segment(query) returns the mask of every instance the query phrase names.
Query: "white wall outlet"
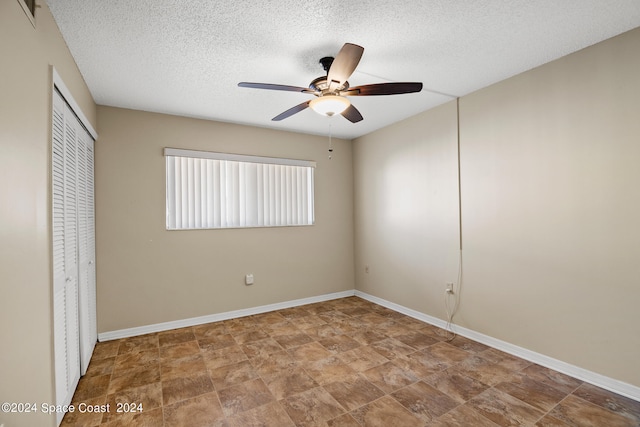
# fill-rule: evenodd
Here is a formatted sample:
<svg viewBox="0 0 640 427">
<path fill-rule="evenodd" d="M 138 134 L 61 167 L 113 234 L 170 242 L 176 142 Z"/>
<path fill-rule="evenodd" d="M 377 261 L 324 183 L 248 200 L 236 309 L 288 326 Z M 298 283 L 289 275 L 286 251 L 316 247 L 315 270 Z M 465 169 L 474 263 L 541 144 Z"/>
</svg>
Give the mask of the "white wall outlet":
<svg viewBox="0 0 640 427">
<path fill-rule="evenodd" d="M 245 279 L 245 283 L 246 285 L 250 285 L 254 284 L 254 278 L 253 274 L 246 274 Z"/>
<path fill-rule="evenodd" d="M 446 285 L 446 292 L 452 294 L 454 293 L 454 284 L 450 282 L 449 281 Z"/>
</svg>

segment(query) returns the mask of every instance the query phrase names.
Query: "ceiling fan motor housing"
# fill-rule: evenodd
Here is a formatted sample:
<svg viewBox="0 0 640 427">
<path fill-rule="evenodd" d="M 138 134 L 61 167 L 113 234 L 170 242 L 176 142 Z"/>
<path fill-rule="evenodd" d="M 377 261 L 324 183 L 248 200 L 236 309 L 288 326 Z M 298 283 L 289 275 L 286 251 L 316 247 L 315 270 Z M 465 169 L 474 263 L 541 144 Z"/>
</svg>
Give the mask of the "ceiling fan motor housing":
<svg viewBox="0 0 640 427">
<path fill-rule="evenodd" d="M 324 70 L 328 73 L 331 66 L 334 60 L 334 57 L 324 57 L 319 60 L 319 63 L 323 64 L 322 65 Z"/>
</svg>

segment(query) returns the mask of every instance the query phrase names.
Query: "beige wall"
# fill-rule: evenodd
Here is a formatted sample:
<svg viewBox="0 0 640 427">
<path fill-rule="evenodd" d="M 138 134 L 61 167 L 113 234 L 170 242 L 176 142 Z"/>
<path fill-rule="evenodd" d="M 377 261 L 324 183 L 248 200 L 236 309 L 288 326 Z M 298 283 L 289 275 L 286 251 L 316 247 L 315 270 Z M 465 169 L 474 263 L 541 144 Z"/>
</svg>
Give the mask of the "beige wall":
<svg viewBox="0 0 640 427">
<path fill-rule="evenodd" d="M 95 105 L 57 28 L 44 1 L 37 2 L 42 5 L 37 11 L 35 29 L 16 0 L 2 0 L 0 4 L 0 56 L 2 65 L 0 76 L 0 206 L 0 402 L 21 402 L 54 403 L 51 276 L 50 271 L 50 175 L 51 81 L 50 65 L 54 66 L 95 128 L 96 122 Z M 12 427 L 16 426 L 53 425 L 56 418 L 41 413 L 26 415 L 0 413 L 0 422 Z"/>
<path fill-rule="evenodd" d="M 96 145 L 96 194 L 98 317 L 99 333 L 219 313 L 354 289 L 353 261 L 352 156 L 350 142 L 335 139 L 333 160 L 327 158 L 328 138 L 107 107 L 98 107 L 100 143 Z M 183 148 L 312 160 L 317 161 L 315 177 L 316 225 L 308 227 L 294 227 L 182 231 L 165 231 L 165 172 L 164 147 Z M 246 273 L 254 273 L 255 284 L 247 287 L 243 281 Z"/>
<path fill-rule="evenodd" d="M 640 28 L 472 94 L 460 99 L 463 274 L 460 310 L 455 320 L 462 326 L 615 379 L 640 387 L 640 309 L 640 254 L 639 250 L 640 184 L 640 79 Z M 433 181 L 425 179 L 431 169 L 449 169 L 452 161 L 450 137 L 441 137 L 454 132 L 454 109 L 446 106 L 354 141 L 357 288 L 443 319 L 443 282 L 455 280 L 455 269 L 450 268 L 450 252 L 457 235 L 448 229 L 447 215 L 457 216 L 453 206 L 430 219 L 427 207 L 431 201 L 454 199 L 456 174 L 443 173 Z M 404 203 L 404 199 L 387 186 L 388 181 L 415 199 L 420 211 L 400 210 L 401 218 L 389 218 L 382 200 Z M 442 223 L 441 255 L 432 254 L 430 229 Z M 431 156 L 437 146 L 449 154 L 439 162 Z M 367 180 L 377 173 L 383 182 L 372 186 Z M 370 275 L 362 275 L 363 263 L 372 263 Z M 419 159 L 405 154 L 409 145 Z"/>
<path fill-rule="evenodd" d="M 354 165 L 356 244 L 356 276 L 358 289 L 412 309 L 444 318 L 443 291 L 445 283 L 456 281 L 459 248 L 458 215 L 457 148 L 455 101 L 447 104 L 359 139 L 354 144 Z"/>
</svg>

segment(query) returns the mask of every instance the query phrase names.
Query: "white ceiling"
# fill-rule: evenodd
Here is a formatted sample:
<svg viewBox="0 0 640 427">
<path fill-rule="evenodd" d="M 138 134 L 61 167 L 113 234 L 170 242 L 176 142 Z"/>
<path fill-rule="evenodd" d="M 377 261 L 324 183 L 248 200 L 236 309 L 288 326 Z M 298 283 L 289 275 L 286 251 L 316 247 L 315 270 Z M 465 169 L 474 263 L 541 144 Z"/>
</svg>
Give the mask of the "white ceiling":
<svg viewBox="0 0 640 427">
<path fill-rule="evenodd" d="M 317 134 L 328 135 L 330 125 L 334 136 L 351 139 L 368 133 L 451 100 L 634 28 L 640 26 L 640 0 L 282 0 L 190 0 L 46 0 L 97 104 Z M 318 61 L 323 56 L 335 56 L 345 41 L 365 47 L 361 62 L 349 81 L 351 86 L 392 81 L 422 81 L 425 87 L 421 93 L 389 96 L 352 97 L 351 101 L 362 113 L 364 120 L 354 125 L 342 117 L 325 118 L 308 109 L 280 122 L 273 122 L 270 118 L 314 96 L 300 93 L 238 88 L 239 81 L 273 83 L 305 87 L 315 78 L 325 73 Z"/>
</svg>

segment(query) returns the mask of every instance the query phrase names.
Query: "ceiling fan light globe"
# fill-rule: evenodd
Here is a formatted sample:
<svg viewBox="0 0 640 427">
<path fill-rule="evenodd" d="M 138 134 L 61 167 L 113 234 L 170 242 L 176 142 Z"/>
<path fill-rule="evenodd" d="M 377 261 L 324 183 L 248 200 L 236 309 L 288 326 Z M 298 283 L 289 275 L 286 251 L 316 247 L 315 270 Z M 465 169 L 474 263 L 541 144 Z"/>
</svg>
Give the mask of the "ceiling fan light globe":
<svg viewBox="0 0 640 427">
<path fill-rule="evenodd" d="M 309 106 L 316 112 L 322 115 L 328 116 L 330 117 L 336 114 L 340 114 L 343 112 L 351 105 L 348 99 L 340 96 L 330 95 L 326 95 L 314 99 L 310 102 Z"/>
</svg>

